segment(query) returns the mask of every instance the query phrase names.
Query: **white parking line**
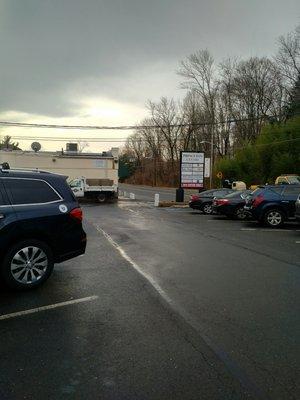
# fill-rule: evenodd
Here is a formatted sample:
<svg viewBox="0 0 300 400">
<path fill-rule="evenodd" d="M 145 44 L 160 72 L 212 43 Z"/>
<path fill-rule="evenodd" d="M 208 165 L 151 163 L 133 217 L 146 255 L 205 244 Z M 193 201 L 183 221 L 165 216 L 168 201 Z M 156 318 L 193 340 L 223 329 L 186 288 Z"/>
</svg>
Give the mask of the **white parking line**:
<svg viewBox="0 0 300 400">
<path fill-rule="evenodd" d="M 0 315 L 0 320 L 4 320 L 13 318 L 26 315 L 40 312 L 70 305 L 85 302 L 92 301 L 98 299 L 98 296 L 93 295 L 95 296 L 84 297 L 86 298 L 81 298 L 63 302 L 35 308 L 8 314 L 4 315 Z"/>
<path fill-rule="evenodd" d="M 156 290 L 169 304 L 170 304 L 174 303 L 172 301 L 166 293 L 154 279 L 148 274 L 143 271 L 140 266 L 136 263 L 131 258 L 119 244 L 115 242 L 113 238 L 106 232 L 101 228 L 98 225 L 96 228 L 108 241 L 120 254 L 135 270 L 147 280 L 151 283 L 151 284 Z"/>
<path fill-rule="evenodd" d="M 244 231 L 252 231 L 269 232 L 292 232 L 297 231 L 299 230 L 287 229 L 270 229 L 254 228 L 242 228 L 239 230 Z"/>
</svg>

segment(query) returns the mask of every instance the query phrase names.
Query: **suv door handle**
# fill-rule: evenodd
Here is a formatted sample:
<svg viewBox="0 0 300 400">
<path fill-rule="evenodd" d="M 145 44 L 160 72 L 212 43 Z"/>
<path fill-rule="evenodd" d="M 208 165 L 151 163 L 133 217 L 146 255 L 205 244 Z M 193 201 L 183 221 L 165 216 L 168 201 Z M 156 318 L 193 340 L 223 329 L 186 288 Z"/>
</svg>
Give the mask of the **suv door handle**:
<svg viewBox="0 0 300 400">
<path fill-rule="evenodd" d="M 0 219 L 4 219 L 5 217 L 5 215 L 0 213 Z"/>
</svg>

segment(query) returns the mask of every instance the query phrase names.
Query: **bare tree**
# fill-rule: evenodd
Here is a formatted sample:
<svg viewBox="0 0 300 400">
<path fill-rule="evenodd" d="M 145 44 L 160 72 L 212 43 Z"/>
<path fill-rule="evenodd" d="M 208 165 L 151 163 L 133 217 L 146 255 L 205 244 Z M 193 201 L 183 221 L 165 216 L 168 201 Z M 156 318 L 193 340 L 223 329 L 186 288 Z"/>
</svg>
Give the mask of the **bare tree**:
<svg viewBox="0 0 300 400">
<path fill-rule="evenodd" d="M 157 128 L 159 134 L 163 139 L 165 144 L 164 148 L 167 154 L 167 158 L 170 160 L 171 172 L 173 184 L 177 183 L 176 182 L 177 170 L 177 163 L 176 163 L 179 159 L 180 142 L 181 132 L 181 127 L 177 125 L 182 125 L 183 119 L 179 112 L 178 106 L 173 99 L 169 100 L 164 97 L 157 103 L 149 101 L 148 106 L 153 123 Z"/>
<path fill-rule="evenodd" d="M 284 77 L 287 83 L 290 88 L 296 84 L 297 80 L 300 75 L 300 25 L 298 25 L 294 31 L 290 33 L 285 36 L 280 36 L 278 40 L 279 48 L 277 55 L 275 57 L 275 61 L 280 68 L 282 76 Z"/>
<path fill-rule="evenodd" d="M 236 64 L 232 73 L 228 74 L 225 68 L 225 78 L 223 87 L 225 91 L 225 97 L 229 102 L 228 106 L 229 114 L 236 121 L 233 125 L 234 140 L 239 142 L 255 140 L 259 133 L 264 122 L 274 113 L 274 109 L 278 107 L 279 92 L 282 89 L 281 84 L 280 75 L 276 66 L 272 61 L 266 58 L 251 57 L 250 59 L 241 61 Z"/>
<path fill-rule="evenodd" d="M 209 114 L 211 123 L 215 121 L 215 111 L 218 83 L 216 78 L 214 60 L 212 56 L 207 49 L 206 50 L 202 50 L 188 56 L 187 59 L 181 62 L 178 74 L 187 79 L 181 84 L 181 87 L 196 92 L 199 96 Z"/>
</svg>

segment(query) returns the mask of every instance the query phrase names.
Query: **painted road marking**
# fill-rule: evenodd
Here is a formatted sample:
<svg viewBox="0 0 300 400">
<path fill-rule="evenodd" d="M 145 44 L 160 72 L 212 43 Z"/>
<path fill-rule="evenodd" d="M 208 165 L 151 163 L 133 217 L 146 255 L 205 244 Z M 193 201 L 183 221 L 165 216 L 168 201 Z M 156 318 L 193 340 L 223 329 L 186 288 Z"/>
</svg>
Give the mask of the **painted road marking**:
<svg viewBox="0 0 300 400">
<path fill-rule="evenodd" d="M 101 228 L 98 225 L 96 228 L 109 242 L 112 246 L 116 248 L 123 258 L 140 274 L 151 283 L 158 292 L 164 299 L 170 303 L 172 303 L 172 301 L 169 297 L 153 278 L 142 270 L 138 264 L 136 264 L 120 245 L 114 241 L 112 237 Z"/>
<path fill-rule="evenodd" d="M 206 344 L 227 367 L 235 378 L 249 391 L 253 394 L 255 399 L 260 400 L 266 400 L 266 396 L 263 392 L 247 375 L 224 350 L 219 348 L 206 334 L 203 329 L 192 317 L 187 311 L 173 301 L 155 280 L 141 268 L 111 236 L 98 226 L 95 227 L 133 268 L 151 284 L 158 293 L 171 308 L 181 315 L 182 318 L 197 331 L 202 339 Z"/>
<path fill-rule="evenodd" d="M 297 231 L 298 233 L 298 230 L 288 229 L 270 229 L 254 228 L 242 228 L 239 230 L 244 231 L 252 231 L 269 232 L 292 232 Z"/>
<path fill-rule="evenodd" d="M 261 231 L 266 232 L 290 232 L 294 230 L 290 229 L 278 229 L 274 228 L 276 229 L 261 229 Z"/>
<path fill-rule="evenodd" d="M 37 313 L 43 311 L 50 310 L 70 305 L 86 302 L 92 301 L 98 299 L 98 296 L 93 295 L 95 296 L 84 297 L 86 298 L 81 298 L 63 302 L 35 308 L 21 311 L 4 315 L 0 315 L 0 320 L 4 320 L 22 316 Z"/>
<path fill-rule="evenodd" d="M 299 244 L 300 244 L 300 241 L 297 241 L 294 243 Z"/>
<path fill-rule="evenodd" d="M 128 209 L 129 211 L 135 214 L 138 214 L 138 212 L 131 209 Z"/>
</svg>

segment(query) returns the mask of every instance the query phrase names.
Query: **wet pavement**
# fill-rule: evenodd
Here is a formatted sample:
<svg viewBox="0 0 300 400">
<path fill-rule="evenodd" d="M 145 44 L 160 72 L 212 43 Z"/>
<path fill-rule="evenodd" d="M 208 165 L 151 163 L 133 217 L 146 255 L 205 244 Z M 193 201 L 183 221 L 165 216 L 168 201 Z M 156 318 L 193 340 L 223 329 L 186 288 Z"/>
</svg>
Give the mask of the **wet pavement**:
<svg viewBox="0 0 300 400">
<path fill-rule="evenodd" d="M 182 399 L 296 399 L 298 395 L 299 303 L 300 227 L 293 223 L 278 231 L 262 229 L 252 222 L 242 223 L 205 215 L 186 209 L 156 209 L 151 202 L 139 200 L 103 205 L 83 204 L 88 236 L 88 246 L 86 255 L 57 266 L 51 279 L 40 289 L 24 293 L 10 293 L 1 287 L 0 302 L 0 315 L 7 316 L 12 313 L 47 306 L 38 312 L 0 320 L 0 399 Z M 46 307 L 65 302 L 71 302 L 54 309 Z"/>
</svg>

